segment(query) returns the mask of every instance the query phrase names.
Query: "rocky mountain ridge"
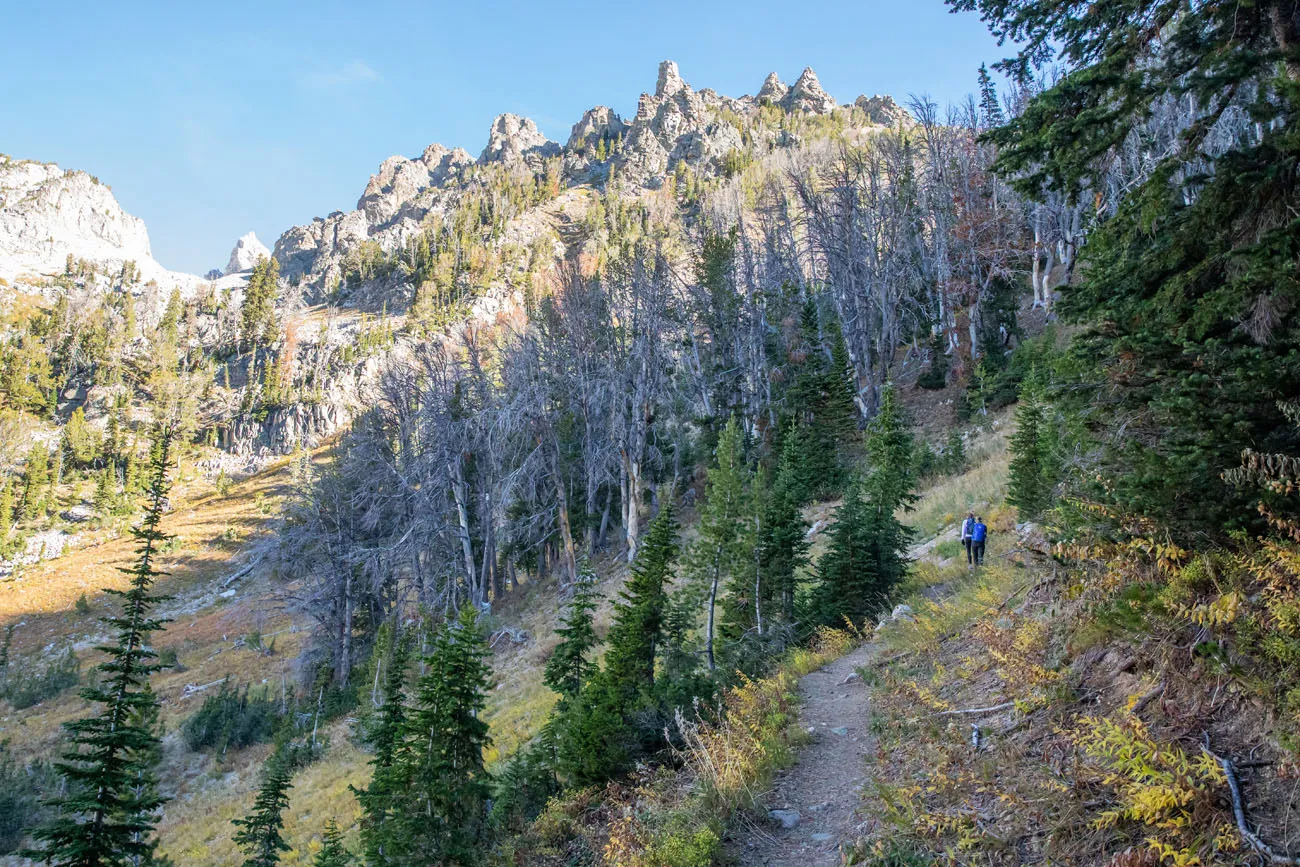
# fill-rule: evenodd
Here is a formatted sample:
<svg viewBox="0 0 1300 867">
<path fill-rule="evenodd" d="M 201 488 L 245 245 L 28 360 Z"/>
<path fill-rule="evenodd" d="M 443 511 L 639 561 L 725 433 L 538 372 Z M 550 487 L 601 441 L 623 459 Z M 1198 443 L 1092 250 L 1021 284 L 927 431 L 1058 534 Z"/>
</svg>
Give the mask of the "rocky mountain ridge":
<svg viewBox="0 0 1300 867">
<path fill-rule="evenodd" d="M 500 114 L 491 125 L 487 143 L 477 160 L 464 150 L 432 144 L 418 157 L 391 156 L 381 164 L 352 211 L 335 212 L 286 231 L 274 244 L 274 254 L 286 278 L 319 293 L 341 278 L 345 258 L 367 241 L 393 251 L 421 231 L 426 222 L 447 212 L 477 175 L 490 167 L 540 175 L 549 159 L 560 159 L 563 186 L 600 185 L 614 172 L 623 183 L 650 190 L 661 186 L 680 163 L 706 177 L 724 172 L 727 155 L 746 147 L 745 133 L 736 122 L 771 104 L 793 114 L 830 115 L 839 110 L 861 109 L 870 124 L 889 126 L 908 121 L 910 116 L 888 96 L 859 97 L 855 103 L 842 106 L 822 87 L 813 69 L 806 68 L 792 86 L 784 84 L 774 71 L 754 96 L 728 97 L 706 88 L 697 91 L 683 78 L 675 62 L 660 63 L 655 89 L 640 96 L 636 115 L 628 121 L 603 104 L 587 110 L 574 125 L 564 145 L 546 138 L 532 120 L 512 114 Z M 765 146 L 776 147 L 795 143 L 790 137 L 771 134 Z"/>
</svg>

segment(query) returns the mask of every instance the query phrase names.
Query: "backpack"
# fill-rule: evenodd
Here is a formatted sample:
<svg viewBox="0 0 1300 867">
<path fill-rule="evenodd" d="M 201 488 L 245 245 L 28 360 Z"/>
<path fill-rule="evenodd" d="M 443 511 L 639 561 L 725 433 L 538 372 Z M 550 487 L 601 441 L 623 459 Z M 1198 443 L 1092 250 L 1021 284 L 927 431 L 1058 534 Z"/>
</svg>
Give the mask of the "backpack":
<svg viewBox="0 0 1300 867">
<path fill-rule="evenodd" d="M 987 528 L 985 524 L 981 522 L 976 522 L 972 531 L 972 537 L 974 541 L 981 542 L 985 541 L 986 538 Z"/>
</svg>

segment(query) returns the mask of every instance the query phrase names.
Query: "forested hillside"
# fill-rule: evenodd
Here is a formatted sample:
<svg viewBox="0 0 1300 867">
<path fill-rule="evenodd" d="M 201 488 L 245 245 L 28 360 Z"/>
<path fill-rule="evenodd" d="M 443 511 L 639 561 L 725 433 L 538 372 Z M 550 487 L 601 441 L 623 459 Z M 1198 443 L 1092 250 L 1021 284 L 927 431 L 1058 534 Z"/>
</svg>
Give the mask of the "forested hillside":
<svg viewBox="0 0 1300 867">
<path fill-rule="evenodd" d="M 974 95 L 957 107 L 871 96 L 839 106 L 810 71 L 738 99 L 692 88 L 667 61 L 632 121 L 593 107 L 561 146 L 515 115 L 498 116 L 481 157 L 437 146 L 383 163 L 355 208 L 289 230 L 240 280 L 174 287 L 69 255 L 64 272 L 0 284 L 0 559 L 0 849 L 18 864 L 351 864 L 1295 864 L 1300 686 L 1300 335 L 1296 335 L 1298 4 L 948 0 L 956 13 L 978 14 L 1015 54 L 996 69 L 971 70 Z M 797 767 L 837 737 L 863 745 L 823 803 Z M 869 717 L 822 733 L 799 722 L 843 690 L 861 691 Z M 859 670 L 828 690 L 807 680 L 849 651 Z"/>
</svg>

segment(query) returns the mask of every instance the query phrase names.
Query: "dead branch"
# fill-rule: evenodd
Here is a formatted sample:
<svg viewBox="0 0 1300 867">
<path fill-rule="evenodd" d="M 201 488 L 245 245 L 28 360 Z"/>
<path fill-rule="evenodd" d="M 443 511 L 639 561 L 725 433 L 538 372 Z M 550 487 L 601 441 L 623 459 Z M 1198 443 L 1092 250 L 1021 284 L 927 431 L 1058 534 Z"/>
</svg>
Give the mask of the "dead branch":
<svg viewBox="0 0 1300 867">
<path fill-rule="evenodd" d="M 1151 701 L 1162 695 L 1165 691 L 1167 686 L 1166 681 L 1162 681 L 1153 688 L 1141 696 L 1133 706 L 1131 711 L 1135 716 L 1141 713 Z"/>
<path fill-rule="evenodd" d="M 975 715 L 992 713 L 1012 708 L 1016 705 L 1014 701 L 1012 701 L 992 706 L 980 708 L 975 708 L 959 709 L 936 712 L 933 716 L 966 715 Z"/>
<path fill-rule="evenodd" d="M 1300 859 L 1278 853 L 1249 828 L 1246 817 L 1245 804 L 1233 764 L 1229 759 L 1220 756 L 1211 751 L 1208 745 L 1208 734 L 1202 747 L 1204 753 L 1218 762 L 1224 773 L 1229 786 L 1235 819 L 1240 836 L 1258 853 L 1272 864 L 1283 865 L 1300 865 Z"/>
</svg>

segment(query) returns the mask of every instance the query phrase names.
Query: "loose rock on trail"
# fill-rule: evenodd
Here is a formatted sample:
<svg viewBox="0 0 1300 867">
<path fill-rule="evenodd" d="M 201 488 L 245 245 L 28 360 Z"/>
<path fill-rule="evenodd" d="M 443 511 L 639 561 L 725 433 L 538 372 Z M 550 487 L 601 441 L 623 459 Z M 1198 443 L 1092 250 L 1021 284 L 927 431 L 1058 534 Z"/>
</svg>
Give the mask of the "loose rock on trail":
<svg viewBox="0 0 1300 867">
<path fill-rule="evenodd" d="M 869 691 L 853 673 L 868 662 L 877 648 L 866 644 L 800 679 L 798 690 L 802 701 L 801 722 L 813 741 L 798 751 L 795 765 L 778 775 L 772 792 L 763 799 L 764 817 L 748 827 L 738 828 L 732 833 L 731 852 L 739 864 L 761 867 L 841 865 L 840 844 L 850 844 L 861 836 L 862 819 L 858 816 L 866 774 L 865 757 L 875 739 L 868 733 Z"/>
</svg>

